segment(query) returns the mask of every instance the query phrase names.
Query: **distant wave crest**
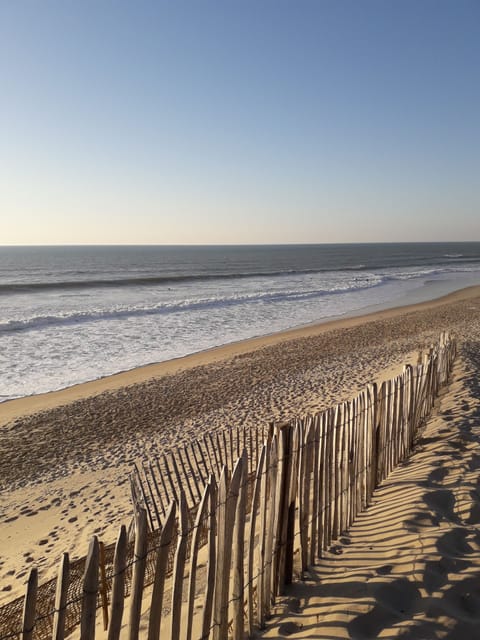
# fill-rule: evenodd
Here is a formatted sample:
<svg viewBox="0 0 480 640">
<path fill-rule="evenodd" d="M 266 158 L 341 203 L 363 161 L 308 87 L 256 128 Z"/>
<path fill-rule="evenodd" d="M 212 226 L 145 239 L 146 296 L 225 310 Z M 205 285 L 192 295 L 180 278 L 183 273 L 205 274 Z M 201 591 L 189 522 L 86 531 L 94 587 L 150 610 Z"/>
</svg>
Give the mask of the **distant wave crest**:
<svg viewBox="0 0 480 640">
<path fill-rule="evenodd" d="M 200 287 L 203 282 L 271 278 L 285 278 L 299 276 L 313 276 L 317 274 L 347 273 L 351 272 L 368 273 L 372 272 L 394 274 L 407 270 L 414 277 L 421 275 L 423 271 L 428 273 L 471 269 L 480 268 L 480 262 L 478 257 L 467 257 L 459 253 L 444 254 L 445 263 L 429 264 L 414 266 L 405 265 L 405 267 L 381 264 L 368 264 L 360 263 L 331 268 L 319 268 L 263 270 L 230 272 L 212 271 L 205 273 L 199 272 L 190 274 L 138 275 L 122 277 L 98 277 L 79 279 L 49 280 L 24 282 L 8 282 L 0 283 L 0 295 L 6 295 L 14 293 L 33 293 L 58 290 L 69 291 L 74 291 L 104 288 L 153 287 L 162 287 L 174 288 L 178 285 L 197 283 Z"/>
<path fill-rule="evenodd" d="M 154 276 L 77 280 L 30 282 L 0 284 L 0 293 L 24 293 L 46 290 L 71 290 L 101 288 L 109 288 L 141 286 L 173 285 L 199 281 L 222 280 L 229 280 L 264 277 L 273 277 L 299 275 L 319 272 L 315 270 L 285 270 L 287 271 L 223 273 Z"/>
</svg>

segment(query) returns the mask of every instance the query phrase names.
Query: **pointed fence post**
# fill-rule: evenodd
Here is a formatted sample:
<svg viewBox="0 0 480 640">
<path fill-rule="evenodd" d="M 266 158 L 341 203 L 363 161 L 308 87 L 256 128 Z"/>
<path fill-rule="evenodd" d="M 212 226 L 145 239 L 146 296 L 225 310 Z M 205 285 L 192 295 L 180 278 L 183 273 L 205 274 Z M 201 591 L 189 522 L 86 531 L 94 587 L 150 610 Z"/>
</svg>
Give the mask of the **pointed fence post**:
<svg viewBox="0 0 480 640">
<path fill-rule="evenodd" d="M 145 509 L 140 509 L 136 515 L 134 560 L 131 593 L 130 612 L 129 627 L 128 634 L 129 640 L 137 640 L 139 636 L 139 632 L 141 612 L 142 598 L 146 566 L 147 546 L 147 513 Z"/>
<path fill-rule="evenodd" d="M 233 535 L 233 588 L 232 592 L 233 606 L 233 640 L 243 640 L 244 636 L 245 617 L 244 614 L 244 553 L 245 531 L 245 516 L 248 482 L 248 462 L 245 448 L 242 455 L 242 470 L 239 489 L 239 495 L 236 508 L 235 519 L 235 525 Z"/>
<path fill-rule="evenodd" d="M 173 578 L 171 613 L 170 640 L 178 640 L 180 636 L 181 615 L 182 607 L 182 594 L 187 546 L 188 536 L 188 511 L 185 493 L 182 488 L 180 492 L 179 517 L 179 530 L 177 542 L 177 547 L 175 555 L 172 580 Z"/>
<path fill-rule="evenodd" d="M 151 599 L 148 631 L 147 640 L 158 640 L 160 633 L 165 580 L 170 547 L 175 524 L 176 504 L 173 500 L 168 508 L 159 541 L 156 559 L 154 580 Z"/>
<path fill-rule="evenodd" d="M 97 536 L 94 536 L 90 544 L 86 561 L 83 585 L 83 594 L 81 620 L 81 640 L 93 640 L 95 636 L 96 604 L 98 589 L 99 557 L 99 545 Z"/>
<path fill-rule="evenodd" d="M 115 549 L 113 569 L 113 577 L 111 597 L 110 619 L 107 640 L 118 640 L 121 628 L 124 609 L 124 592 L 125 578 L 127 559 L 127 547 L 128 543 L 126 527 L 123 524 L 120 528 Z"/>
<path fill-rule="evenodd" d="M 216 542 L 217 524 L 217 486 L 215 476 L 211 473 L 209 482 L 210 486 L 209 511 L 208 546 L 207 576 L 202 619 L 202 639 L 206 639 L 210 637 L 214 599 L 214 595 L 216 571 L 216 561 L 217 557 L 216 552 L 217 546 Z"/>
<path fill-rule="evenodd" d="M 198 508 L 192 535 L 190 558 L 190 570 L 188 592 L 188 602 L 186 640 L 191 640 L 193 622 L 196 578 L 198 554 L 200 543 L 202 530 L 204 523 L 208 518 L 208 508 L 210 496 L 211 484 L 206 484 L 201 502 Z"/>
<path fill-rule="evenodd" d="M 36 613 L 36 606 L 38 587 L 38 572 L 37 568 L 33 568 L 30 572 L 26 592 L 24 603 L 22 621 L 22 640 L 31 640 L 33 637 L 33 633 L 35 625 Z"/>
<path fill-rule="evenodd" d="M 239 458 L 233 471 L 230 483 L 228 483 L 228 476 L 227 469 L 224 465 L 221 477 L 219 495 L 219 505 L 217 563 L 217 570 L 215 586 L 214 621 L 213 640 L 223 640 L 227 637 L 229 585 L 231 568 L 232 544 L 236 507 L 238 497 L 243 465 L 242 458 Z"/>
<path fill-rule="evenodd" d="M 63 640 L 65 633 L 65 626 L 67 599 L 69 580 L 69 558 L 68 553 L 64 553 L 62 556 L 57 579 L 57 583 L 55 599 L 55 610 L 53 624 L 52 640 Z"/>
<path fill-rule="evenodd" d="M 256 525 L 257 513 L 259 505 L 262 473 L 264 473 L 267 448 L 266 444 L 261 448 L 259 463 L 257 467 L 256 476 L 253 492 L 250 514 L 249 539 L 247 573 L 247 600 L 248 622 L 248 634 L 250 638 L 253 634 L 254 612 L 253 592 L 254 574 L 254 554 L 256 535 Z"/>
</svg>

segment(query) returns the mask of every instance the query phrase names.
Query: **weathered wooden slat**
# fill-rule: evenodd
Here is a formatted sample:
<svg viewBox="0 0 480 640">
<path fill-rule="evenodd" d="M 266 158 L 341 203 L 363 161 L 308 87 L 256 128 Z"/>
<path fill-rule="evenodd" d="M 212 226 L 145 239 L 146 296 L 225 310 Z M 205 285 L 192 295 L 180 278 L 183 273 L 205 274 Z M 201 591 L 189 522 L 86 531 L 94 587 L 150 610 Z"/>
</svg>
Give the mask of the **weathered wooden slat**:
<svg viewBox="0 0 480 640">
<path fill-rule="evenodd" d="M 309 536 L 310 522 L 314 520 L 312 516 L 312 508 L 311 501 L 313 492 L 312 471 L 314 463 L 315 443 L 315 428 L 313 420 L 311 418 L 307 420 L 306 428 L 305 446 L 303 450 L 305 454 L 303 471 L 304 477 L 302 496 L 303 504 L 303 521 L 302 525 L 304 546 L 302 550 L 302 571 L 306 571 L 308 567 L 314 546 L 313 536 Z"/>
<path fill-rule="evenodd" d="M 312 467 L 312 486 L 311 517 L 311 521 L 309 529 L 310 543 L 309 564 L 314 565 L 317 551 L 318 539 L 318 513 L 319 491 L 319 475 L 318 471 L 319 463 L 320 441 L 319 417 L 317 415 L 312 418 L 313 438 Z"/>
<path fill-rule="evenodd" d="M 165 580 L 170 547 L 176 522 L 176 504 L 173 500 L 168 507 L 165 519 L 159 540 L 156 558 L 155 571 L 150 608 L 148 632 L 148 640 L 159 640 L 162 612 Z"/>
<path fill-rule="evenodd" d="M 379 439 L 378 430 L 379 430 L 378 419 L 379 402 L 378 393 L 378 388 L 376 383 L 368 385 L 370 422 L 368 435 L 369 439 L 368 455 L 369 459 L 368 469 L 369 471 L 367 500 L 367 507 L 371 505 L 373 492 L 376 486 L 378 475 L 378 448 L 377 444 Z"/>
<path fill-rule="evenodd" d="M 187 473 L 181 457 L 181 448 L 178 448 L 172 451 L 172 463 L 174 470 L 175 477 L 177 481 L 177 486 L 182 488 L 186 487 L 190 501 L 190 507 L 192 507 L 196 504 L 196 500 L 191 486 L 191 481 Z M 188 506 L 188 500 L 187 503 Z"/>
<path fill-rule="evenodd" d="M 265 462 L 265 467 L 268 473 L 268 504 L 265 549 L 265 565 L 264 569 L 265 573 L 263 599 L 265 611 L 265 616 L 269 615 L 273 598 L 272 597 L 272 568 L 274 565 L 274 540 L 276 493 L 278 462 L 277 437 L 273 436 L 272 440 L 266 439 L 268 446 L 267 453 L 269 454 Z M 262 448 L 260 451 L 259 465 L 261 462 Z"/>
<path fill-rule="evenodd" d="M 298 533 L 299 551 L 301 566 L 301 570 L 303 573 L 303 558 L 305 551 L 306 544 L 305 533 L 305 513 L 304 492 L 306 480 L 306 444 L 305 440 L 306 424 L 305 420 L 296 420 L 296 428 L 299 432 L 299 435 L 298 448 L 299 446 L 297 472 L 294 478 L 298 488 Z"/>
<path fill-rule="evenodd" d="M 296 504 L 298 484 L 298 468 L 300 452 L 301 435 L 300 428 L 300 421 L 297 420 L 290 433 L 290 441 L 288 457 L 288 471 L 287 475 L 288 489 L 286 494 L 287 502 L 285 514 L 286 522 L 286 539 L 285 544 L 284 575 L 282 589 L 283 593 L 283 585 L 291 584 L 293 577 L 294 544 L 295 534 L 295 524 Z"/>
<path fill-rule="evenodd" d="M 359 409 L 360 413 L 357 427 L 360 431 L 359 438 L 359 444 L 361 451 L 359 462 L 359 493 L 357 499 L 357 513 L 362 511 L 366 508 L 367 502 L 368 474 L 368 444 L 369 422 L 368 397 L 368 390 L 366 389 L 362 392 Z"/>
<path fill-rule="evenodd" d="M 183 447 L 178 450 L 179 456 L 180 461 L 184 475 L 188 483 L 189 488 L 192 501 L 192 505 L 196 503 L 197 499 L 201 499 L 202 495 L 190 460 L 186 453 L 186 449 L 187 448 Z M 186 470 L 188 465 L 188 471 Z"/>
<path fill-rule="evenodd" d="M 355 501 L 356 492 L 355 478 L 357 450 L 354 439 L 354 430 L 357 408 L 357 398 L 354 398 L 349 404 L 349 408 L 347 461 L 347 491 L 346 514 L 345 518 L 346 526 L 347 531 L 353 522 L 356 499 Z"/>
<path fill-rule="evenodd" d="M 322 558 L 323 552 L 327 545 L 328 516 L 327 512 L 329 499 L 329 486 L 327 482 L 328 454 L 327 439 L 328 411 L 323 411 L 319 417 L 319 434 L 320 442 L 318 475 L 319 473 L 319 492 L 317 525 L 318 535 L 317 556 Z"/>
<path fill-rule="evenodd" d="M 155 474 L 153 466 L 151 460 L 149 463 L 149 470 L 155 490 L 155 500 L 158 501 L 158 504 L 163 516 L 165 516 L 165 509 L 161 491 L 160 490 Z"/>
<path fill-rule="evenodd" d="M 383 381 L 378 392 L 378 404 L 377 408 L 378 412 L 378 420 L 376 444 L 376 450 L 375 454 L 377 475 L 375 483 L 377 487 L 384 478 L 385 440 L 385 405 L 386 401 L 385 397 L 386 393 L 386 385 Z"/>
<path fill-rule="evenodd" d="M 245 530 L 246 505 L 248 482 L 248 463 L 245 449 L 242 455 L 242 468 L 239 487 L 239 493 L 236 507 L 234 531 L 233 534 L 233 558 L 232 607 L 233 611 L 232 634 L 233 640 L 243 640 L 245 624 L 244 615 L 244 552 Z"/>
<path fill-rule="evenodd" d="M 205 442 L 204 438 L 201 442 L 199 441 L 196 442 L 198 454 L 205 470 L 205 475 L 201 477 L 203 477 L 204 481 L 209 478 L 210 474 L 214 474 L 214 470 L 213 466 L 209 463 L 209 459 L 205 457 L 201 444 L 202 441 L 205 447 Z"/>
<path fill-rule="evenodd" d="M 363 508 L 362 504 L 364 489 L 365 457 L 364 438 L 365 411 L 364 408 L 364 391 L 356 399 L 354 407 L 355 412 L 354 416 L 353 425 L 354 462 L 352 483 L 353 499 L 353 504 L 351 516 L 351 525 L 358 514 Z"/>
<path fill-rule="evenodd" d="M 246 448 L 248 455 L 248 460 L 249 460 L 252 467 L 253 468 L 254 461 L 255 457 L 255 453 L 254 446 L 255 446 L 252 429 L 251 426 L 248 430 L 248 437 L 247 439 L 248 443 L 248 447 Z"/>
<path fill-rule="evenodd" d="M 335 408 L 334 438 L 333 461 L 333 486 L 334 490 L 333 497 L 333 512 L 332 535 L 334 540 L 338 539 L 341 531 L 341 520 L 340 516 L 341 504 L 342 478 L 342 445 L 344 429 L 343 430 L 344 406 L 342 403 Z"/>
<path fill-rule="evenodd" d="M 341 484 L 340 517 L 340 533 L 344 533 L 347 529 L 348 525 L 348 500 L 349 502 L 348 487 L 349 476 L 348 469 L 348 461 L 350 430 L 350 402 L 343 402 L 343 417 L 342 440 L 342 469 Z"/>
<path fill-rule="evenodd" d="M 240 456 L 240 450 L 241 452 L 240 443 L 240 431 L 238 425 L 235 429 L 236 435 L 236 440 L 235 438 L 236 444 L 236 454 L 237 460 Z"/>
<path fill-rule="evenodd" d="M 108 628 L 108 624 L 109 620 L 108 613 L 108 589 L 106 577 L 105 562 L 105 547 L 103 542 L 99 540 L 99 557 L 100 579 L 100 591 L 102 604 L 102 608 L 104 627 L 105 632 Z"/>
<path fill-rule="evenodd" d="M 180 492 L 179 517 L 179 530 L 172 577 L 173 582 L 171 612 L 170 640 L 179 640 L 180 636 L 182 613 L 182 594 L 188 538 L 188 511 L 185 493 L 182 489 Z"/>
<path fill-rule="evenodd" d="M 216 542 L 217 530 L 217 500 L 218 494 L 215 476 L 211 474 L 209 482 L 210 487 L 209 510 L 208 545 L 207 575 L 204 602 L 202 620 L 202 638 L 209 638 L 212 622 L 212 618 L 216 571 L 217 546 Z"/>
<path fill-rule="evenodd" d="M 99 557 L 99 548 L 98 539 L 95 535 L 90 544 L 86 561 L 83 583 L 83 590 L 81 620 L 81 640 L 94 640 L 95 636 L 96 604 L 98 589 Z"/>
<path fill-rule="evenodd" d="M 132 582 L 131 593 L 128 635 L 129 640 L 138 640 L 139 633 L 142 598 L 146 565 L 147 545 L 147 515 L 145 510 L 142 509 L 137 512 L 135 519 L 135 537 L 134 558 Z"/>
<path fill-rule="evenodd" d="M 229 463 L 228 449 L 225 428 L 222 432 L 223 453 L 223 457 L 224 463 L 228 465 Z"/>
<path fill-rule="evenodd" d="M 211 439 L 208 434 L 204 434 L 203 438 L 198 442 L 203 445 L 202 455 L 203 457 L 205 451 L 204 459 L 206 458 L 208 461 L 208 474 L 213 474 L 217 477 L 218 472 L 218 468 L 214 456 L 214 452 L 212 449 Z"/>
<path fill-rule="evenodd" d="M 168 505 L 173 499 L 173 496 L 170 495 L 165 482 L 165 472 L 162 470 L 159 458 L 156 458 L 155 461 L 158 474 L 158 478 L 159 478 L 162 486 L 164 499 L 164 505 Z"/>
<path fill-rule="evenodd" d="M 218 478 L 220 476 L 223 465 L 221 460 L 219 456 L 218 445 L 216 446 L 213 440 L 211 433 L 207 433 L 205 436 L 209 454 L 211 454 L 214 461 L 212 464 L 212 469 Z"/>
<path fill-rule="evenodd" d="M 269 457 L 269 445 L 265 442 L 266 452 L 263 464 L 261 468 L 260 481 L 259 512 L 259 532 L 257 546 L 257 570 L 258 574 L 257 585 L 257 621 L 261 630 L 265 625 L 265 603 L 264 596 L 265 588 L 264 586 L 266 574 L 266 539 L 267 513 L 267 497 L 268 499 L 267 489 L 268 471 L 267 464 Z"/>
<path fill-rule="evenodd" d="M 275 590 L 275 595 L 283 593 L 285 583 L 286 569 L 287 539 L 289 523 L 290 493 L 291 465 L 292 431 L 292 426 L 289 424 L 282 424 L 277 426 L 277 431 L 279 446 L 279 485 L 277 486 L 279 505 L 278 514 L 276 525 L 278 528 L 276 537 L 277 541 L 276 568 L 274 588 Z"/>
<path fill-rule="evenodd" d="M 334 536 L 334 517 L 335 505 L 336 483 L 336 468 L 335 451 L 337 434 L 336 424 L 337 426 L 339 406 L 329 410 L 327 414 L 328 421 L 327 434 L 327 467 L 325 471 L 325 475 L 328 483 L 327 510 L 327 522 L 325 547 L 329 546 Z"/>
<path fill-rule="evenodd" d="M 246 425 L 244 424 L 241 429 L 242 437 L 241 451 L 244 451 L 242 450 L 247 449 L 248 451 L 247 438 L 246 436 L 247 432 Z"/>
<path fill-rule="evenodd" d="M 233 433 L 233 429 L 231 426 L 228 430 L 229 436 L 229 452 L 230 458 L 229 463 L 231 468 L 233 469 L 234 461 L 234 450 Z"/>
<path fill-rule="evenodd" d="M 239 494 L 239 489 L 243 471 L 243 459 L 239 457 L 233 471 L 231 480 L 228 487 L 227 480 L 226 465 L 223 469 L 220 477 L 225 479 L 220 483 L 219 500 L 218 539 L 218 554 L 214 609 L 214 617 L 213 640 L 223 640 L 227 637 L 228 621 L 228 604 L 233 534 L 237 501 Z M 226 492 L 226 500 L 224 506 L 221 498 Z"/>
<path fill-rule="evenodd" d="M 257 513 L 259 505 L 261 486 L 261 479 L 265 469 L 265 460 L 267 452 L 265 444 L 261 450 L 259 464 L 257 468 L 250 513 L 250 517 L 248 541 L 247 576 L 247 601 L 248 623 L 248 634 L 250 638 L 253 634 L 254 626 L 254 600 L 253 596 L 254 590 L 254 563 Z"/>
<path fill-rule="evenodd" d="M 33 637 L 36 615 L 36 607 L 38 588 L 38 572 L 37 568 L 33 568 L 30 572 L 24 601 L 22 620 L 22 640 L 31 640 Z"/>
<path fill-rule="evenodd" d="M 227 467 L 224 466 L 220 477 L 218 489 L 217 526 L 217 555 L 213 612 L 213 619 L 212 623 L 214 640 L 220 640 L 219 630 L 222 623 L 222 617 L 225 613 L 222 608 L 223 600 L 222 586 L 223 584 L 223 574 L 225 570 L 225 538 L 226 520 L 227 500 L 229 484 L 229 473 Z"/>
<path fill-rule="evenodd" d="M 161 527 L 161 519 L 157 503 L 149 477 L 145 465 L 142 465 L 142 469 L 144 477 L 147 487 L 150 498 L 150 503 L 148 507 L 152 514 L 152 530 Z M 156 522 L 153 521 L 153 515 L 155 515 Z"/>
<path fill-rule="evenodd" d="M 168 463 L 168 456 L 163 454 L 163 460 L 167 478 L 171 493 L 170 494 L 170 499 L 176 500 L 179 504 L 179 490 L 173 481 L 172 476 L 172 471 Z"/>
<path fill-rule="evenodd" d="M 190 566 L 188 590 L 188 594 L 187 623 L 185 636 L 186 640 L 191 640 L 193 622 L 195 593 L 197 565 L 198 554 L 201 540 L 202 527 L 204 526 L 204 521 L 207 520 L 211 486 L 207 483 L 200 504 L 198 508 L 192 534 L 190 558 Z"/>
<path fill-rule="evenodd" d="M 121 525 L 115 548 L 113 568 L 113 576 L 110 617 L 107 640 L 119 640 L 124 608 L 124 600 L 127 557 L 127 547 L 128 543 L 126 526 Z"/>
<path fill-rule="evenodd" d="M 216 451 L 218 454 L 218 458 L 222 467 L 224 463 L 225 464 L 228 465 L 228 461 L 227 461 L 225 453 L 223 450 L 221 437 L 219 432 L 216 432 L 216 438 L 215 436 L 216 444 Z"/>
<path fill-rule="evenodd" d="M 55 609 L 53 621 L 53 625 L 52 640 L 63 640 L 65 636 L 65 625 L 67 606 L 67 600 L 70 574 L 69 553 L 63 553 L 60 563 L 57 580 L 55 600 Z"/>
<path fill-rule="evenodd" d="M 147 513 L 150 526 L 151 530 L 154 530 L 155 527 L 153 518 L 148 501 L 147 496 L 142 480 L 140 472 L 138 466 L 134 462 L 134 478 L 138 487 L 139 487 L 142 500 L 142 504 Z"/>
</svg>

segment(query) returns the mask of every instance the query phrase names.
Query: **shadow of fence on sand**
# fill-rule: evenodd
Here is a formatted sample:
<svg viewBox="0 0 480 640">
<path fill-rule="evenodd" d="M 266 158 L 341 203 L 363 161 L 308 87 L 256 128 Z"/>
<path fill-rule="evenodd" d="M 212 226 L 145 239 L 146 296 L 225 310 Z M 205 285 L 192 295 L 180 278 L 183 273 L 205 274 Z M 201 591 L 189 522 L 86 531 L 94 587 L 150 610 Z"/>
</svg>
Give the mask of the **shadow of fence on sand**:
<svg viewBox="0 0 480 640">
<path fill-rule="evenodd" d="M 284 613 L 287 617 L 276 628 L 278 638 L 308 637 L 323 640 L 333 637 L 370 640 L 379 636 L 386 639 L 418 640 L 439 637 L 449 640 L 473 640 L 480 637 L 480 448 L 480 342 L 463 345 L 461 366 L 457 366 L 455 379 L 439 406 L 437 415 L 418 439 L 415 454 L 399 466 L 378 493 L 370 512 L 363 514 L 348 535 L 344 536 L 325 558 L 324 563 L 333 569 L 334 577 L 326 579 L 323 565 L 311 568 L 304 584 L 291 592 L 302 605 L 297 613 L 294 597 L 284 602 Z"/>
</svg>

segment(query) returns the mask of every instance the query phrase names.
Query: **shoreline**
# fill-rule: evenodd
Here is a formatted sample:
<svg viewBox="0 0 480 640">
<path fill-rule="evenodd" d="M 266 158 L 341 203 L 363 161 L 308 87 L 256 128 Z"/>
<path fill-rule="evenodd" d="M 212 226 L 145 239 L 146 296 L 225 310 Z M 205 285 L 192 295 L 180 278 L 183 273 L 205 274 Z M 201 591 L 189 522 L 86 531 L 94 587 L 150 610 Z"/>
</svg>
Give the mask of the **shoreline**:
<svg viewBox="0 0 480 640">
<path fill-rule="evenodd" d="M 169 360 L 143 365 L 92 380 L 65 387 L 61 389 L 7 400 L 0 403 L 0 427 L 16 419 L 70 404 L 75 401 L 132 386 L 201 366 L 220 362 L 287 341 L 320 335 L 332 330 L 355 327 L 371 321 L 386 319 L 422 310 L 431 309 L 447 304 L 470 299 L 480 295 L 480 284 L 462 288 L 433 299 L 393 306 L 388 304 L 372 305 L 346 314 L 272 333 L 253 337 L 221 345 Z"/>
</svg>

